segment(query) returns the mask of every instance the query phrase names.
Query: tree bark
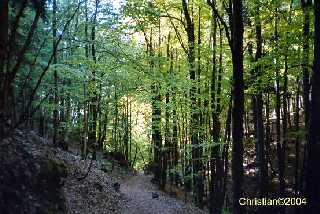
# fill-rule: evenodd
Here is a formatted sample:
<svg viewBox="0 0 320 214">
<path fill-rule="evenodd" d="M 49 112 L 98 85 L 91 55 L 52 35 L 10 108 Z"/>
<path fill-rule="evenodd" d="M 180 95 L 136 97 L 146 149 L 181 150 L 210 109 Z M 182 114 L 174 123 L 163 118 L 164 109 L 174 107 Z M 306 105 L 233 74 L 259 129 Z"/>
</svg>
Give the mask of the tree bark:
<svg viewBox="0 0 320 214">
<path fill-rule="evenodd" d="M 59 112 L 58 108 L 59 108 L 58 86 L 58 75 L 57 70 L 55 67 L 53 75 L 54 81 L 54 96 L 53 101 L 54 105 L 53 116 L 53 144 L 56 146 L 58 146 L 57 137 L 58 139 L 58 128 L 59 120 L 58 116 Z M 53 64 L 57 64 L 57 53 L 55 49 L 56 44 L 57 40 L 57 21 L 56 17 L 57 9 L 57 4 L 56 0 L 53 0 L 53 12 L 52 27 L 53 31 L 52 35 L 53 39 L 53 52 L 54 50 L 53 57 Z"/>
<path fill-rule="evenodd" d="M 194 199 L 196 206 L 201 207 L 203 206 L 203 196 L 201 192 L 203 183 L 202 182 L 202 177 L 200 155 L 200 149 L 196 147 L 198 147 L 199 142 L 198 129 L 198 125 L 199 115 L 197 109 L 198 108 L 197 103 L 196 92 L 197 94 L 197 88 L 195 84 L 196 77 L 195 54 L 195 38 L 194 23 L 192 17 L 189 12 L 188 5 L 189 7 L 189 1 L 187 4 L 186 0 L 182 0 L 182 7 L 186 22 L 186 31 L 188 39 L 188 53 L 189 77 L 192 82 L 192 86 L 190 91 L 191 109 L 191 121 L 190 127 L 191 137 L 192 151 L 193 173 L 193 182 L 194 184 L 193 189 L 194 195 Z"/>
<path fill-rule="evenodd" d="M 242 0 L 232 0 L 232 51 L 233 73 L 233 81 L 232 96 L 233 100 L 232 113 L 232 141 L 233 139 L 232 148 L 232 189 L 233 195 L 232 199 L 233 207 L 233 214 L 239 214 L 244 213 L 244 207 L 239 205 L 239 200 L 243 195 L 243 191 L 242 187 L 243 183 L 243 155 L 244 151 L 243 144 L 243 125 L 244 103 L 244 91 L 243 68 L 243 35 L 244 31 L 243 18 L 243 7 Z"/>
<path fill-rule="evenodd" d="M 96 144 L 97 142 L 96 129 L 97 131 L 97 115 L 98 111 L 97 107 L 98 107 L 97 103 L 98 101 L 96 85 L 96 73 L 95 68 L 93 68 L 92 73 L 92 77 L 91 81 L 92 91 L 90 104 L 89 108 L 90 114 L 91 121 L 90 119 L 89 134 L 88 138 L 89 144 L 93 150 L 92 158 L 95 159 L 97 146 Z M 91 39 L 92 43 L 91 48 L 92 59 L 95 64 L 96 62 L 96 48 L 95 44 L 96 36 L 96 22 L 99 4 L 99 0 L 95 0 L 95 10 L 93 16 L 93 25 L 91 31 Z"/>
<path fill-rule="evenodd" d="M 283 153 L 283 144 L 281 141 L 281 104 L 280 73 L 280 65 L 279 67 L 280 61 L 279 63 L 280 60 L 278 56 L 276 59 L 276 110 L 275 108 L 276 114 L 276 129 L 277 155 L 278 161 L 279 183 L 279 195 L 280 197 L 284 197 L 285 191 L 285 186 L 284 171 L 285 169 Z M 276 5 L 276 9 L 275 14 L 276 12 L 275 25 L 275 38 L 277 44 L 279 40 L 278 23 L 279 25 L 278 3 L 277 1 Z M 280 207 L 280 212 L 283 213 L 285 212 L 285 207 Z M 278 45 L 275 47 L 278 48 Z"/>
<path fill-rule="evenodd" d="M 296 134 L 295 145 L 295 186 L 294 191 L 295 189 L 295 195 L 298 196 L 300 182 L 299 179 L 300 159 L 300 145 L 299 126 L 300 114 L 299 116 L 300 107 L 299 109 L 300 103 L 300 98 L 299 100 L 300 93 L 300 89 L 299 78 L 297 78 L 296 85 L 297 83 L 297 88 L 295 104 L 295 108 L 294 121 Z"/>
<path fill-rule="evenodd" d="M 303 56 L 302 60 L 303 84 L 303 94 L 304 116 L 304 126 L 305 130 L 309 130 L 310 120 L 310 77 L 309 72 L 310 74 L 309 68 L 310 36 L 310 9 L 312 5 L 312 0 L 301 0 L 301 4 L 303 11 L 303 16 L 304 20 L 303 25 Z M 303 160 L 302 169 L 300 177 L 301 182 L 300 183 L 301 191 L 304 192 L 306 187 L 305 186 L 305 180 L 306 180 L 305 176 L 307 157 L 307 146 L 305 145 L 303 149 L 304 149 L 303 156 Z M 308 140 L 309 132 L 305 131 L 305 138 L 307 143 L 309 139 Z"/>
<path fill-rule="evenodd" d="M 309 66 L 309 51 L 310 47 L 309 43 L 310 39 L 310 13 L 311 1 L 309 0 L 301 0 L 301 6 L 302 4 L 304 22 L 303 23 L 303 57 L 302 62 L 303 82 L 303 101 L 304 105 L 305 123 L 305 129 L 308 130 L 309 126 L 310 105 L 310 99 L 309 101 L 310 93 L 310 84 L 309 69 L 308 64 Z M 308 132 L 306 132 L 306 140 L 308 140 Z"/>
<path fill-rule="evenodd" d="M 258 172 L 258 187 L 259 197 L 265 197 L 268 195 L 268 191 L 267 187 L 268 183 L 268 169 L 265 152 L 264 132 L 263 117 L 263 98 L 261 83 L 259 82 L 257 94 L 254 97 L 255 106 L 256 110 L 256 134 L 257 156 L 257 163 L 259 171 Z M 256 12 L 255 17 L 256 42 L 257 49 L 255 59 L 256 63 L 262 56 L 262 30 L 260 14 L 260 3 L 256 2 L 255 8 Z M 256 72 L 258 78 L 262 75 L 261 66 L 257 66 Z M 259 213 L 268 213 L 266 207 L 262 206 L 259 209 Z"/>
<path fill-rule="evenodd" d="M 319 130 L 320 118 L 320 51 L 319 53 L 320 45 L 320 1 L 314 1 L 315 7 L 314 12 L 315 20 L 314 27 L 315 31 L 314 50 L 314 57 L 312 77 L 312 82 L 311 84 L 312 88 L 311 95 L 310 126 L 309 130 L 308 153 L 307 161 L 306 184 L 306 195 L 308 200 L 307 205 L 307 213 L 313 214 L 320 213 L 320 205 L 319 201 L 320 195 L 320 170 L 317 170 L 320 162 L 320 134 Z"/>
<path fill-rule="evenodd" d="M 7 54 L 8 56 L 8 30 L 9 32 L 8 26 L 9 28 L 8 21 L 9 20 L 8 13 L 8 0 L 4 0 L 0 2 L 0 136 L 4 136 L 5 129 L 4 124 L 5 126 L 6 119 L 8 112 L 8 100 L 9 92 L 6 83 L 7 70 L 6 65 L 8 59 Z"/>
</svg>

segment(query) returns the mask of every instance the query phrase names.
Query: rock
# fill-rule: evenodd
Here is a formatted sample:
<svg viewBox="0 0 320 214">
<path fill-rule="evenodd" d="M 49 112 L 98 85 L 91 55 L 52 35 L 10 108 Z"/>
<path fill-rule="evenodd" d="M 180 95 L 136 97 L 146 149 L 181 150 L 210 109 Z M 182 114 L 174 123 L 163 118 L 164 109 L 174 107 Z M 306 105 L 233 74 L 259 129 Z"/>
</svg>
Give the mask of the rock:
<svg viewBox="0 0 320 214">
<path fill-rule="evenodd" d="M 38 141 L 33 144 L 25 142 L 32 141 L 32 138 L 25 139 L 12 137 L 6 139 L 6 143 L 0 142 L 0 207 L 1 213 L 13 214 L 26 213 L 41 213 L 45 214 L 54 213 L 67 213 L 66 203 L 62 189 L 64 179 L 67 175 L 67 168 L 64 163 L 51 159 L 45 150 L 37 151 Z"/>
<path fill-rule="evenodd" d="M 103 185 L 99 184 L 101 183 L 95 182 L 94 185 L 100 192 L 103 190 Z"/>
<path fill-rule="evenodd" d="M 159 194 L 154 192 L 152 192 L 152 197 L 153 199 L 158 198 L 159 198 Z"/>
<path fill-rule="evenodd" d="M 121 191 L 120 190 L 120 183 L 117 182 L 113 184 L 114 190 L 117 192 Z"/>
</svg>

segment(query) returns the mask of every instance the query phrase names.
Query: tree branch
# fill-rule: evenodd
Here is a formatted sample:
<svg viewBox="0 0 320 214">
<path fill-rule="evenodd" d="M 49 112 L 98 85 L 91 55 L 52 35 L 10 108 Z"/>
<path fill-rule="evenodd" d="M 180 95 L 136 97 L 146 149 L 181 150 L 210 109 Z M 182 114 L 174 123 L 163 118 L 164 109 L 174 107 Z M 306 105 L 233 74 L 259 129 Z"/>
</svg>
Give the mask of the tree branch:
<svg viewBox="0 0 320 214">
<path fill-rule="evenodd" d="M 37 10 L 37 11 L 32 24 L 28 33 L 27 39 L 26 39 L 24 44 L 22 48 L 19 53 L 18 57 L 17 62 L 11 71 L 11 72 L 8 73 L 10 82 L 14 80 L 17 73 L 23 61 L 24 57 L 24 55 L 28 49 L 31 43 L 32 39 L 33 36 L 36 29 L 37 24 L 41 14 L 40 10 Z"/>
<path fill-rule="evenodd" d="M 78 11 L 81 5 L 84 1 L 80 1 L 82 2 L 79 2 L 77 7 L 71 16 L 67 21 L 64 26 L 62 32 L 59 36 L 54 46 L 53 51 L 48 62 L 46 66 L 43 70 L 37 82 L 35 87 L 32 91 L 27 107 L 27 109 L 29 109 L 33 101 L 35 95 L 41 83 L 43 78 L 48 70 L 53 60 L 55 53 L 57 50 L 58 46 L 61 41 L 66 30 Z M 16 128 L 22 123 L 20 122 L 19 122 L 14 125 L 14 128 Z M 24 113 L 25 115 L 25 112 Z"/>
<path fill-rule="evenodd" d="M 8 42 L 10 46 L 9 51 L 9 56 L 11 51 L 11 50 L 15 41 L 16 34 L 19 24 L 20 20 L 23 15 L 23 13 L 27 5 L 27 0 L 24 0 L 21 5 L 20 9 L 17 15 L 16 16 L 14 23 L 13 22 L 11 34 L 9 37 L 9 42 Z"/>
<path fill-rule="evenodd" d="M 212 11 L 216 17 L 217 17 L 219 21 L 224 27 L 226 34 L 226 38 L 227 36 L 228 43 L 232 50 L 232 42 L 229 29 L 230 27 L 223 18 L 220 14 L 216 7 L 214 0 L 213 1 L 209 0 L 207 0 L 207 4 L 211 7 Z M 228 12 L 229 16 L 231 15 Z"/>
<path fill-rule="evenodd" d="M 186 30 L 186 26 L 184 21 L 180 18 L 180 19 L 169 14 L 168 13 L 167 11 L 166 14 L 167 15 L 163 15 L 159 16 L 162 17 L 176 20 L 180 22 L 184 27 Z"/>
<path fill-rule="evenodd" d="M 188 55 L 188 51 L 185 46 L 182 40 L 182 39 L 181 35 L 178 30 L 171 18 L 172 17 L 168 17 L 170 21 L 170 22 L 174 29 L 177 37 L 181 46 L 186 54 Z M 184 25 L 185 29 L 186 29 L 186 28 Z"/>
</svg>

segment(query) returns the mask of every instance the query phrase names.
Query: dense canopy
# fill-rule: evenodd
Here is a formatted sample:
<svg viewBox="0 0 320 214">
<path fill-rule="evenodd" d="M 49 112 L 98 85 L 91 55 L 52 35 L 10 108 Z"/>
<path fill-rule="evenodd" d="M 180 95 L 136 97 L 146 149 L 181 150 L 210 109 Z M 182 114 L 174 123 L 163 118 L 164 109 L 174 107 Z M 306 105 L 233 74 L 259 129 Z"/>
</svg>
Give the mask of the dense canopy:
<svg viewBox="0 0 320 214">
<path fill-rule="evenodd" d="M 320 161 L 320 2 L 308 0 L 127 0 L 120 1 L 103 0 L 0 0 L 0 138 L 8 136 L 16 129 L 36 130 L 40 136 L 50 139 L 55 146 L 80 154 L 84 158 L 99 159 L 103 153 L 118 157 L 122 164 L 140 170 L 151 171 L 154 175 L 153 181 L 164 191 L 172 191 L 173 187 L 191 197 L 194 204 L 210 213 L 272 213 L 320 213 L 320 173 L 317 168 Z M 240 197 L 251 198 L 273 198 L 284 197 L 306 198 L 301 206 L 241 206 Z"/>
</svg>

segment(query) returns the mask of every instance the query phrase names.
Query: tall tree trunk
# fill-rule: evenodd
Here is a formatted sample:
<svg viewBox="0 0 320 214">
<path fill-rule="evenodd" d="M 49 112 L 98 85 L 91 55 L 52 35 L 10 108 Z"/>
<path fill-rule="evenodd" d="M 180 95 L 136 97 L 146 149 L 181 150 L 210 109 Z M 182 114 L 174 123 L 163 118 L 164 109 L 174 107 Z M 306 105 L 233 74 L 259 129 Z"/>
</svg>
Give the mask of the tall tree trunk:
<svg viewBox="0 0 320 214">
<path fill-rule="evenodd" d="M 213 182 L 214 188 L 214 198 L 216 206 L 214 209 L 216 211 L 213 213 L 221 213 L 224 203 L 224 195 L 225 193 L 223 189 L 224 175 L 225 171 L 224 170 L 224 164 L 222 154 L 223 148 L 220 143 L 220 133 L 221 129 L 220 116 L 221 109 L 220 105 L 221 105 L 220 101 L 221 91 L 221 75 L 222 69 L 220 66 L 219 70 L 218 79 L 217 97 L 216 114 L 214 120 L 215 118 L 214 136 L 215 142 L 219 143 L 220 144 L 216 145 L 217 149 L 215 156 L 216 156 L 215 161 L 215 177 Z M 222 60 L 221 56 L 219 60 Z"/>
<path fill-rule="evenodd" d="M 151 85 L 152 99 L 152 128 L 151 126 L 152 132 L 152 142 L 154 150 L 153 155 L 153 171 L 154 177 L 153 179 L 160 185 L 162 169 L 161 164 L 161 152 L 162 146 L 161 123 L 161 112 L 160 101 L 161 103 L 160 85 L 155 81 L 153 81 Z M 152 36 L 153 32 L 151 28 L 150 36 L 149 40 L 146 35 L 145 33 L 145 39 L 147 43 L 147 52 L 149 60 L 149 64 L 150 72 L 153 73 L 155 68 L 154 67 L 154 56 L 153 41 Z"/>
<path fill-rule="evenodd" d="M 8 15 L 9 9 L 8 4 L 8 0 L 2 0 L 0 3 L 0 136 L 4 136 L 6 133 L 5 127 L 5 123 L 7 119 L 9 106 L 8 99 L 10 87 L 7 83 L 7 71 L 8 73 L 6 66 L 8 58 L 7 56 L 8 54 L 8 30 L 9 32 L 8 26 L 9 28 L 8 22 L 9 18 Z"/>
<path fill-rule="evenodd" d="M 85 159 L 86 159 L 88 152 L 88 143 L 87 139 L 88 133 L 88 115 L 87 106 L 88 106 L 86 98 L 87 96 L 86 86 L 87 87 L 85 82 L 84 81 L 83 85 L 84 107 L 84 113 L 83 124 L 84 122 L 83 129 L 83 134 L 82 139 L 83 143 L 82 152 L 82 158 Z M 89 55 L 88 34 L 88 7 L 87 0 L 85 0 L 85 41 L 86 39 L 85 48 L 85 56 L 87 60 L 89 59 Z"/>
<path fill-rule="evenodd" d="M 320 205 L 319 201 L 320 195 L 320 170 L 317 170 L 320 162 L 320 134 L 319 130 L 320 118 L 320 51 L 319 53 L 320 45 L 320 1 L 314 1 L 315 7 L 314 12 L 315 20 L 314 27 L 315 31 L 314 50 L 314 58 L 312 78 L 312 82 L 311 84 L 312 88 L 311 95 L 310 126 L 309 130 L 308 153 L 307 161 L 306 182 L 306 195 L 308 200 L 307 203 L 307 213 L 313 214 L 320 213 Z"/>
<path fill-rule="evenodd" d="M 168 166 L 168 164 L 170 169 L 170 162 L 172 161 L 170 157 L 171 157 L 171 146 L 170 134 L 169 123 L 170 118 L 169 105 L 170 97 L 168 91 L 165 96 L 165 101 L 166 105 L 165 110 L 165 137 L 164 148 L 162 152 L 163 164 L 162 168 L 163 168 L 161 187 L 162 190 L 165 190 L 167 173 Z M 170 176 L 172 179 L 171 173 Z"/>
<path fill-rule="evenodd" d="M 92 77 L 91 82 L 92 90 L 90 106 L 89 105 L 90 113 L 90 121 L 89 134 L 88 138 L 89 144 L 92 148 L 93 152 L 92 157 L 94 159 L 96 159 L 97 139 L 96 133 L 97 127 L 97 115 L 98 111 L 97 106 L 98 99 L 97 95 L 96 82 L 96 73 L 95 68 L 93 68 L 92 73 Z M 95 0 L 95 10 L 93 16 L 93 25 L 91 31 L 91 40 L 92 44 L 91 45 L 91 49 L 92 59 L 95 64 L 96 62 L 96 48 L 95 44 L 96 36 L 96 22 L 99 4 L 99 0 Z"/>
<path fill-rule="evenodd" d="M 125 113 L 125 122 L 124 127 L 125 125 L 124 131 L 125 129 L 124 135 L 124 139 L 125 153 L 125 157 L 128 162 L 129 162 L 129 97 L 126 98 Z"/>
<path fill-rule="evenodd" d="M 128 157 L 131 164 L 132 164 L 132 154 L 131 156 L 132 150 L 132 101 L 130 98 L 129 105 L 129 153 Z M 132 167 L 134 166 L 132 165 L 131 165 Z"/>
<path fill-rule="evenodd" d="M 275 108 L 276 114 L 276 131 L 277 153 L 278 161 L 279 181 L 279 195 L 280 197 L 284 197 L 285 191 L 284 166 L 285 168 L 283 153 L 283 144 L 281 141 L 281 109 L 280 80 L 280 59 L 281 58 L 277 57 L 276 62 L 276 110 Z M 279 40 L 278 24 L 279 20 L 278 8 L 280 4 L 276 3 L 276 7 L 275 30 L 275 36 L 277 44 Z M 285 212 L 285 207 L 280 207 L 281 214 Z"/>
<path fill-rule="evenodd" d="M 221 126 L 220 122 L 221 100 L 221 90 L 222 68 L 222 38 L 223 40 L 222 29 L 219 24 L 220 40 L 219 68 L 217 70 L 216 59 L 216 50 L 217 44 L 216 40 L 217 22 L 216 18 L 214 13 L 212 11 L 213 17 L 213 27 L 212 38 L 213 43 L 212 45 L 213 50 L 212 57 L 213 67 L 211 81 L 211 92 L 212 126 L 212 137 L 214 144 L 211 148 L 210 169 L 211 173 L 210 184 L 210 200 L 209 213 L 221 213 L 223 205 L 224 199 L 223 187 L 224 171 L 224 165 L 223 160 L 221 156 L 222 148 L 220 145 L 220 132 Z M 215 87 L 216 81 L 217 83 L 217 87 Z"/>
<path fill-rule="evenodd" d="M 117 84 L 114 88 L 114 104 L 115 110 L 114 108 L 115 114 L 113 121 L 113 138 L 112 136 L 113 144 L 115 152 L 118 152 L 119 150 L 118 142 L 119 144 L 118 135 L 118 116 L 119 112 L 118 107 L 119 107 L 118 105 Z"/>
<path fill-rule="evenodd" d="M 58 110 L 59 106 L 58 87 L 58 75 L 57 70 L 55 67 L 53 76 L 54 80 L 54 101 L 53 120 L 53 144 L 57 146 L 58 146 L 57 137 L 58 139 L 58 126 L 59 120 L 58 116 L 59 112 Z M 57 37 L 57 20 L 56 16 L 57 10 L 57 4 L 56 0 L 53 0 L 53 18 L 52 23 L 53 35 L 52 33 L 53 39 L 53 52 L 54 50 L 53 57 L 53 64 L 56 64 L 57 62 L 57 54 L 55 50 L 56 43 Z"/>
<path fill-rule="evenodd" d="M 161 101 L 161 94 L 160 96 L 159 92 L 158 85 L 157 87 L 155 83 L 152 88 L 154 94 L 152 102 L 153 109 L 152 118 L 152 132 L 152 136 L 154 147 L 154 177 L 156 181 L 160 184 L 162 173 L 162 164 L 161 166 L 162 153 L 161 155 L 162 146 L 161 125 L 161 107 L 159 106 Z"/>
<path fill-rule="evenodd" d="M 198 129 L 198 144 L 201 144 L 205 138 L 204 119 L 205 115 L 203 114 L 201 90 L 201 41 L 202 43 L 201 36 L 201 7 L 199 7 L 198 12 L 198 34 L 197 55 L 197 77 L 198 101 L 198 116 L 199 114 L 198 119 L 197 125 Z M 197 150 L 198 160 L 198 173 L 197 180 L 198 178 L 197 187 L 197 192 L 198 196 L 197 197 L 199 200 L 199 206 L 202 210 L 203 206 L 204 188 L 204 165 L 202 160 L 203 148 L 202 146 L 198 146 Z"/>
<path fill-rule="evenodd" d="M 196 77 L 195 54 L 195 37 L 194 24 L 193 17 L 190 15 L 188 6 L 190 2 L 187 3 L 186 0 L 182 0 L 183 13 L 185 17 L 186 23 L 186 29 L 188 40 L 188 57 L 189 73 L 190 79 L 193 83 L 190 91 L 191 109 L 191 120 L 190 127 L 192 150 L 193 174 L 193 180 L 194 186 L 193 184 L 194 199 L 196 206 L 201 207 L 203 206 L 203 200 L 201 191 L 202 189 L 202 177 L 200 155 L 200 148 L 198 148 L 199 141 L 198 130 L 198 125 L 199 115 L 197 109 L 198 108 L 196 95 L 197 93 L 197 88 L 195 84 Z"/>
<path fill-rule="evenodd" d="M 172 114 L 173 122 L 172 141 L 173 152 L 173 167 L 175 172 L 174 175 L 174 180 L 176 185 L 178 185 L 179 181 L 179 174 L 177 171 L 178 163 L 179 159 L 178 144 L 178 125 L 177 106 L 177 102 L 176 98 L 175 89 L 173 89 L 172 99 L 173 105 L 173 110 Z M 180 142 L 181 144 L 181 141 Z"/>
<path fill-rule="evenodd" d="M 176 92 L 175 94 L 176 87 L 174 86 L 170 86 L 170 90 L 172 94 L 172 124 L 173 122 L 172 127 L 171 150 L 170 148 L 171 154 L 171 161 L 172 163 L 171 168 L 173 171 L 171 181 L 177 185 L 179 184 L 179 175 L 177 172 L 178 162 L 179 158 L 178 151 L 178 132 L 177 109 Z M 167 50 L 169 62 L 169 76 L 174 79 L 173 57 L 174 59 L 173 53 L 170 49 L 171 36 L 169 32 Z"/>
<path fill-rule="evenodd" d="M 309 66 L 309 51 L 310 47 L 309 43 L 310 39 L 310 14 L 311 0 L 301 0 L 301 6 L 302 4 L 304 22 L 303 23 L 303 56 L 302 60 L 303 82 L 303 98 L 304 106 L 305 122 L 305 126 L 306 130 L 308 130 L 309 124 L 310 104 L 309 95 L 310 97 L 310 87 Z M 308 140 L 308 135 L 306 135 L 306 139 Z"/>
<path fill-rule="evenodd" d="M 7 58 L 8 50 L 8 30 L 9 25 L 8 24 L 9 16 L 8 12 L 9 12 L 8 0 L 2 0 L 0 3 L 0 69 L 1 75 L 0 79 L 1 87 L 2 85 L 4 80 L 5 68 Z"/>
<path fill-rule="evenodd" d="M 243 35 L 244 31 L 243 18 L 243 7 L 242 0 L 232 0 L 232 51 L 233 73 L 233 81 L 232 96 L 233 100 L 232 115 L 232 141 L 233 139 L 232 148 L 232 182 L 233 201 L 232 199 L 233 207 L 233 213 L 236 214 L 244 213 L 244 207 L 239 205 L 239 200 L 243 195 L 243 191 L 242 187 L 243 183 L 243 155 L 244 151 L 243 144 L 243 124 L 244 102 L 244 91 L 243 68 Z"/>
<path fill-rule="evenodd" d="M 305 130 L 309 130 L 310 114 L 310 86 L 309 65 L 309 61 L 310 37 L 310 9 L 312 5 L 312 0 L 301 0 L 301 4 L 303 11 L 304 22 L 303 23 L 303 56 L 302 61 L 303 67 L 302 65 L 303 79 L 303 95 L 304 115 L 304 124 Z M 300 182 L 301 191 L 304 191 L 305 187 L 305 174 L 307 158 L 304 154 L 303 158 L 303 162 L 301 176 L 300 175 L 301 184 Z M 308 137 L 309 133 L 310 132 L 306 131 L 305 138 L 308 143 Z M 307 154 L 307 148 L 308 147 L 304 146 L 304 152 L 302 153 Z"/>
<path fill-rule="evenodd" d="M 212 62 L 211 87 L 211 100 L 212 122 L 212 131 L 211 133 L 214 145 L 211 145 L 210 158 L 210 172 L 211 170 L 210 179 L 210 190 L 209 195 L 210 199 L 209 208 L 209 213 L 216 213 L 217 209 L 217 202 L 216 200 L 217 190 L 215 190 L 216 168 L 216 158 L 218 151 L 217 147 L 219 147 L 214 144 L 217 143 L 218 139 L 219 136 L 217 136 L 218 130 L 219 129 L 217 121 L 216 104 L 216 76 L 217 70 L 216 61 L 216 50 L 217 44 L 216 40 L 217 28 L 217 21 L 215 16 L 213 12 L 212 13 L 212 30 L 211 34 L 212 40 Z"/>
<path fill-rule="evenodd" d="M 170 130 L 166 130 L 166 125 L 168 125 L 169 121 L 168 119 L 165 123 L 165 128 L 164 145 L 161 150 L 160 148 L 160 162 L 161 166 L 160 167 L 161 175 L 160 180 L 160 184 L 159 186 L 161 190 L 165 190 L 166 183 L 167 179 L 168 156 L 169 144 L 169 137 L 166 132 Z M 162 56 L 161 47 L 161 19 L 159 19 L 158 24 L 158 57 L 157 61 L 159 70 L 161 70 L 161 60 L 160 60 Z M 156 122 L 160 125 L 161 121 L 161 103 L 162 105 L 161 96 L 161 89 L 160 91 L 161 86 L 161 82 L 157 81 L 158 88 L 157 89 L 157 96 L 159 96 L 159 100 L 157 100 L 157 107 L 160 111 L 159 115 L 157 117 L 158 122 Z M 165 97 L 165 103 L 169 102 L 169 96 L 167 93 Z M 169 110 L 167 107 L 165 110 L 165 114 L 167 114 Z M 162 145 L 162 138 L 160 142 L 158 142 Z M 158 127 L 160 130 L 160 126 Z"/>
<path fill-rule="evenodd" d="M 299 185 L 300 181 L 299 181 L 300 157 L 300 137 L 298 133 L 299 133 L 299 123 L 300 117 L 299 113 L 300 109 L 299 110 L 300 102 L 300 98 L 299 100 L 300 92 L 300 85 L 299 78 L 297 78 L 296 85 L 297 83 L 297 88 L 295 104 L 295 108 L 294 121 L 296 134 L 295 145 L 295 186 L 294 191 L 295 189 L 295 195 L 298 196 L 299 189 Z"/>
<path fill-rule="evenodd" d="M 260 86 L 261 82 L 259 82 L 258 91 L 254 98 L 255 105 L 256 111 L 256 134 L 257 156 L 257 163 L 259 169 L 258 174 L 258 184 L 259 197 L 266 197 L 268 194 L 267 190 L 268 176 L 268 170 L 265 152 L 264 134 L 263 115 L 263 103 L 262 86 Z M 256 34 L 256 45 L 257 47 L 255 59 L 256 63 L 262 56 L 262 31 L 260 13 L 260 3 L 256 2 L 255 26 Z M 266 207 L 260 205 L 259 209 L 259 213 L 268 213 Z M 256 68 L 257 77 L 261 76 L 262 72 L 261 69 L 261 65 Z"/>
<path fill-rule="evenodd" d="M 230 98 L 230 102 L 228 108 L 226 121 L 225 126 L 225 131 L 224 135 L 225 141 L 226 142 L 223 149 L 223 162 L 224 167 L 223 184 L 223 197 L 224 203 L 228 203 L 226 202 L 225 201 L 225 197 L 227 200 L 227 185 L 228 181 L 229 165 L 229 153 L 231 130 L 231 123 L 232 105 L 232 98 Z M 221 205 L 222 206 L 225 204 Z M 227 207 L 227 204 L 226 205 Z"/>
</svg>

